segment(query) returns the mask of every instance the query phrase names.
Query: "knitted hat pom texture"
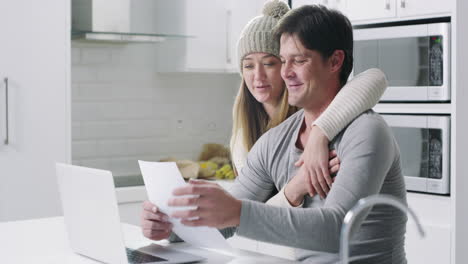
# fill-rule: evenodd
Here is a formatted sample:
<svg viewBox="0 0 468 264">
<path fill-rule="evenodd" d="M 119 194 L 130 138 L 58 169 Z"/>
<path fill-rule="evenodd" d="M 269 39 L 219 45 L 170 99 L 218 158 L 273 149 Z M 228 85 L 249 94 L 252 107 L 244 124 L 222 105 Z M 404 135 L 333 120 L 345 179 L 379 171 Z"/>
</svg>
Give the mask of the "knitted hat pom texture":
<svg viewBox="0 0 468 264">
<path fill-rule="evenodd" d="M 270 16 L 274 18 L 279 19 L 289 11 L 289 7 L 284 3 L 278 0 L 273 0 L 275 1 L 270 1 L 266 3 L 265 4 L 262 11 L 262 14 L 266 16 Z"/>
</svg>

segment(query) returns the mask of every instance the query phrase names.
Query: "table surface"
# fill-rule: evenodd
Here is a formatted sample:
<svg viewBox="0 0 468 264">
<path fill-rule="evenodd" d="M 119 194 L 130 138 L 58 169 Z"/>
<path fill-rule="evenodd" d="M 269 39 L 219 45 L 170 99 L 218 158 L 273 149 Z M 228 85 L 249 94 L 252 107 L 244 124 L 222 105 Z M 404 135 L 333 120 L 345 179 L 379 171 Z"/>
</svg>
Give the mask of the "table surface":
<svg viewBox="0 0 468 264">
<path fill-rule="evenodd" d="M 80 263 L 97 263 L 93 260 L 74 253 L 69 246 L 68 240 L 64 223 L 63 217 L 53 217 L 51 218 L 44 218 L 0 223 L 0 235 L 1 263 L 45 263 L 49 264 Z M 239 249 L 234 250 L 234 257 L 220 254 L 207 250 L 191 246 L 186 243 L 176 243 L 170 244 L 166 241 L 155 242 L 145 238 L 141 233 L 140 227 L 122 223 L 122 229 L 126 246 L 130 248 L 139 248 L 154 243 L 201 256 L 207 259 L 204 263 L 296 263 L 296 262 L 284 259 Z"/>
</svg>

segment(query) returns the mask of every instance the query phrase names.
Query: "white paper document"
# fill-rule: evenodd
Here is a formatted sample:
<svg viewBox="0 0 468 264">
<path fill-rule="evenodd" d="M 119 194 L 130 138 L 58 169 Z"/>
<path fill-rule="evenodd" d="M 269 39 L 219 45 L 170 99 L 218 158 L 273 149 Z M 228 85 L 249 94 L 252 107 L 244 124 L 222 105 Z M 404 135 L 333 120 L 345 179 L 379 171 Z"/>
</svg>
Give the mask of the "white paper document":
<svg viewBox="0 0 468 264">
<path fill-rule="evenodd" d="M 206 227 L 192 227 L 181 224 L 180 219 L 170 217 L 172 212 L 179 210 L 187 210 L 187 208 L 179 207 L 172 207 L 168 206 L 168 201 L 173 195 L 172 193 L 175 188 L 187 185 L 174 162 L 153 162 L 139 161 L 140 168 L 142 173 L 148 197 L 150 201 L 158 207 L 161 211 L 169 216 L 169 221 L 173 224 L 173 232 L 186 242 L 195 246 L 220 251 L 226 253 L 230 252 L 232 249 L 220 232 L 216 228 Z"/>
</svg>

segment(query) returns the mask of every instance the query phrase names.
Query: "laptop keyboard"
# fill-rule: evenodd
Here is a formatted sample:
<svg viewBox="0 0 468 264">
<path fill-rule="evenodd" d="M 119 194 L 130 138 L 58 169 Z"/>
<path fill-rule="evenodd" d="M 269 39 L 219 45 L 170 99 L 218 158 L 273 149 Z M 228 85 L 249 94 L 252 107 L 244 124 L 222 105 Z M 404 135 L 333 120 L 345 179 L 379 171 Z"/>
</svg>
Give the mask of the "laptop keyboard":
<svg viewBox="0 0 468 264">
<path fill-rule="evenodd" d="M 130 264 L 135 264 L 146 263 L 157 262 L 168 261 L 165 259 L 161 258 L 142 252 L 137 250 L 133 250 L 128 248 L 126 248 L 127 258 Z"/>
</svg>

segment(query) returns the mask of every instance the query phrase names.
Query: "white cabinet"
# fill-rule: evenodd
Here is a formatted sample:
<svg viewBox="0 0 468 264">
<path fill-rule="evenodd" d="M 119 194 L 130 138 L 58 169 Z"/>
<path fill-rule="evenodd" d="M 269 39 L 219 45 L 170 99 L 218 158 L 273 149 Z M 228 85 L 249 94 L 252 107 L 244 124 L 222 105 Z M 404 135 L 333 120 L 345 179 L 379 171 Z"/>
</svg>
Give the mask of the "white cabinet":
<svg viewBox="0 0 468 264">
<path fill-rule="evenodd" d="M 237 43 L 239 39 L 241 33 L 243 29 L 250 20 L 257 16 L 261 15 L 262 8 L 265 1 L 263 0 L 227 0 L 226 3 L 226 13 L 227 17 L 226 20 L 227 24 L 226 41 L 226 49 L 227 53 L 226 58 L 226 67 L 228 71 L 234 72 L 239 70 L 239 62 L 237 58 Z"/>
<path fill-rule="evenodd" d="M 169 37 L 155 47 L 158 52 L 157 56 L 158 68 L 160 72 L 224 72 L 231 58 L 228 52 L 228 28 L 232 15 L 226 7 L 227 2 L 224 0 L 205 0 L 201 1 L 185 0 L 173 0 L 171 1 L 159 1 L 155 16 L 166 17 L 166 22 L 160 19 L 161 27 L 161 31 L 170 35 L 175 34 L 183 37 Z"/>
<path fill-rule="evenodd" d="M 351 21 L 362 20 L 379 19 L 388 18 L 392 18 L 396 17 L 396 0 L 347 0 L 347 8 L 346 12 L 348 17 Z"/>
<path fill-rule="evenodd" d="M 121 222 L 135 225 L 140 226 L 140 219 L 142 211 L 142 205 L 145 200 L 148 200 L 145 187 L 143 186 L 134 186 L 130 187 L 124 187 L 116 188 L 116 194 L 119 210 L 120 218 Z"/>
<path fill-rule="evenodd" d="M 304 5 L 317 4 L 323 4 L 324 0 L 293 0 L 292 3 L 292 8 L 297 8 Z"/>
<path fill-rule="evenodd" d="M 186 54 L 186 70 L 191 71 L 216 71 L 223 70 L 229 62 L 230 54 L 227 52 L 228 38 L 227 32 L 228 22 L 231 16 L 225 6 L 225 0 L 193 1 L 185 1 L 186 34 L 195 37 L 187 39 Z"/>
<path fill-rule="evenodd" d="M 0 1 L 0 9 L 3 13 L 0 17 L 0 137 L 0 221 L 42 217 L 61 214 L 55 171 L 55 162 L 69 162 L 70 158 L 70 70 L 70 0 L 16 0 L 14 1 Z M 8 96 L 6 96 L 6 83 L 3 78 L 8 78 Z M 5 140 L 7 136 L 7 125 L 9 139 L 7 145 Z"/>
<path fill-rule="evenodd" d="M 444 226 L 423 225 L 426 232 L 426 237 L 420 238 L 414 227 L 412 228 L 408 227 L 406 235 L 406 250 L 408 263 L 417 264 L 429 264 L 450 263 L 451 239 L 451 232 L 449 226 L 443 227 Z M 409 224 L 415 224 L 410 222 Z"/>
<path fill-rule="evenodd" d="M 427 194 L 411 193 L 407 194 L 408 204 L 416 213 L 425 231 L 426 236 L 421 238 L 419 233 L 413 220 L 409 218 L 407 228 L 405 246 L 408 263 L 416 264 L 443 263 L 450 263 L 451 245 L 451 226 L 450 228 L 451 217 L 450 213 L 451 209 L 451 197 L 436 196 Z"/>
<path fill-rule="evenodd" d="M 396 19 L 416 17 L 414 18 L 428 17 L 436 15 L 449 15 L 452 10 L 452 1 L 443 2 L 438 0 L 347 0 L 345 12 L 351 21 L 373 20 Z"/>
<path fill-rule="evenodd" d="M 182 0 L 178 0 L 183 2 L 183 11 L 178 19 L 183 20 L 184 28 L 183 35 L 191 36 L 189 38 L 177 40 L 171 39 L 167 39 L 166 43 L 159 44 L 161 51 L 158 58 L 162 61 L 159 66 L 161 71 L 204 72 L 238 72 L 237 47 L 237 42 L 242 30 L 249 21 L 256 16 L 260 16 L 264 4 L 267 0 L 206 0 L 202 1 Z"/>
<path fill-rule="evenodd" d="M 187 40 L 187 45 L 186 50 L 187 58 L 186 69 L 189 71 L 222 71 L 235 72 L 238 70 L 237 51 L 237 42 L 242 30 L 249 21 L 256 16 L 260 16 L 265 0 L 210 0 L 208 1 L 186 1 L 186 12 L 187 34 L 195 37 Z"/>
<path fill-rule="evenodd" d="M 346 12 L 346 0 L 293 0 L 292 4 L 292 8 L 296 8 L 302 6 L 302 5 L 319 4 L 326 6 L 329 8 L 335 9 L 339 10 L 343 12 Z"/>
<path fill-rule="evenodd" d="M 346 12 L 346 0 L 325 0 L 323 1 L 326 6 L 330 8 L 339 10 L 343 12 Z"/>
<path fill-rule="evenodd" d="M 405 17 L 425 15 L 434 15 L 439 14 L 450 13 L 452 9 L 452 1 L 428 0 L 397 0 L 398 12 L 399 17 Z"/>
</svg>

